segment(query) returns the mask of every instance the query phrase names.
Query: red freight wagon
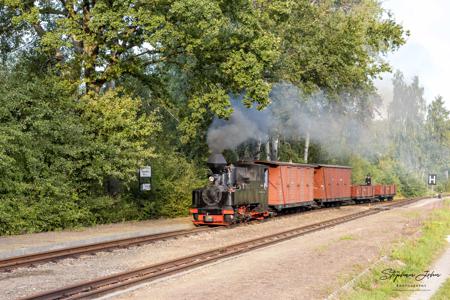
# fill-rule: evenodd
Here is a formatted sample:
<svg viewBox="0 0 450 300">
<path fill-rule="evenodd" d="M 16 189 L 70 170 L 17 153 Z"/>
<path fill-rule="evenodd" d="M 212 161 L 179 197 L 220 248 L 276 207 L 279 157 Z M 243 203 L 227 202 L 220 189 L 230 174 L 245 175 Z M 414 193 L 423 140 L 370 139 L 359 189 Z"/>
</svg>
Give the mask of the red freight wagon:
<svg viewBox="0 0 450 300">
<path fill-rule="evenodd" d="M 268 205 L 273 207 L 279 210 L 285 208 L 307 205 L 311 205 L 314 201 L 314 184 L 313 179 L 314 169 L 315 165 L 275 162 L 267 162 L 259 161 L 255 163 L 266 164 L 269 168 Z"/>
<path fill-rule="evenodd" d="M 375 197 L 377 197 L 381 199 L 387 199 L 392 200 L 393 197 L 396 193 L 396 186 L 394 185 L 374 185 L 374 191 Z"/>
<path fill-rule="evenodd" d="M 353 185 L 351 188 L 351 198 L 357 200 L 370 199 L 374 198 L 374 186 L 368 185 Z"/>
<path fill-rule="evenodd" d="M 374 188 L 374 192 L 375 196 L 381 196 L 385 194 L 385 189 L 386 189 L 385 187 L 387 186 L 383 185 L 375 185 L 373 186 Z"/>
<path fill-rule="evenodd" d="M 314 171 L 314 199 L 319 202 L 339 202 L 351 199 L 351 174 L 352 170 L 351 167 L 332 165 L 318 165 Z"/>
<path fill-rule="evenodd" d="M 389 198 L 393 198 L 395 196 L 396 192 L 396 186 L 393 184 L 389 185 L 385 185 L 386 189 L 385 187 L 386 196 Z"/>
</svg>

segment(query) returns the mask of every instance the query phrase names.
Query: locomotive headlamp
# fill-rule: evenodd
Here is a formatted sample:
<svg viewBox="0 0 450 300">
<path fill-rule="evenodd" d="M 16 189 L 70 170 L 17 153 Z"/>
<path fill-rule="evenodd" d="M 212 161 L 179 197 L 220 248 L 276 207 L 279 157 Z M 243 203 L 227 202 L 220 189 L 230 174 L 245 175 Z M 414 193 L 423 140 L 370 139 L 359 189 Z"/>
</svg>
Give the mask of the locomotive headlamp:
<svg viewBox="0 0 450 300">
<path fill-rule="evenodd" d="M 214 176 L 210 176 L 209 179 L 210 182 L 214 182 L 215 179 Z"/>
</svg>

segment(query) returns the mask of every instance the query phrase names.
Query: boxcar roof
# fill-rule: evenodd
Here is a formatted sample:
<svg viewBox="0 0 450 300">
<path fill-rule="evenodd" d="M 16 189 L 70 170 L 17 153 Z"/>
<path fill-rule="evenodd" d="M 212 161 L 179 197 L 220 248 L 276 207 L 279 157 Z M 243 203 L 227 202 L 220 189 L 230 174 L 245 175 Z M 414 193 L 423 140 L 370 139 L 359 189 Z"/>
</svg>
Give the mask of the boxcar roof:
<svg viewBox="0 0 450 300">
<path fill-rule="evenodd" d="M 353 168 L 349 166 L 335 165 L 319 164 L 317 164 L 318 167 L 322 167 L 337 168 L 351 169 Z"/>
<path fill-rule="evenodd" d="M 318 165 L 310 164 L 304 164 L 288 162 L 273 161 L 269 161 L 255 160 L 254 163 L 259 164 L 267 165 L 272 166 L 290 166 L 309 167 L 315 167 Z"/>
<path fill-rule="evenodd" d="M 237 162 L 232 165 L 238 166 L 251 165 L 261 167 L 263 167 L 259 164 L 255 163 L 255 161 L 247 161 L 241 160 L 239 161 L 235 161 Z"/>
</svg>

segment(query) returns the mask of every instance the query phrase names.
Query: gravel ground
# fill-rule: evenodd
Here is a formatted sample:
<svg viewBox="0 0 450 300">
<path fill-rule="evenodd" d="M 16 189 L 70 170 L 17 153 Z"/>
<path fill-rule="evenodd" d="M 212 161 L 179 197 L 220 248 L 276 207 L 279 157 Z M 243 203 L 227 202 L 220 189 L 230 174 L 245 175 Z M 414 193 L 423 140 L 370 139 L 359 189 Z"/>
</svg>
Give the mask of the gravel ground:
<svg viewBox="0 0 450 300">
<path fill-rule="evenodd" d="M 441 202 L 429 202 L 419 208 L 398 208 L 318 232 L 254 251 L 164 279 L 146 284 L 106 297 L 120 300 L 133 299 L 245 299 L 253 298 L 264 299 L 323 299 L 372 264 L 389 251 L 395 243 L 405 238 L 414 238 L 418 236 L 421 223 L 433 208 L 442 207 Z"/>
<path fill-rule="evenodd" d="M 194 227 L 189 216 L 181 218 L 152 220 L 137 222 L 127 222 L 105 225 L 100 225 L 88 228 L 82 228 L 75 230 L 69 230 L 10 236 L 6 236 L 0 237 L 0 259 L 27 254 L 81 245 L 122 238 L 180 230 L 191 229 Z"/>
<path fill-rule="evenodd" d="M 152 244 L 109 252 L 102 252 L 93 256 L 89 255 L 74 259 L 66 259 L 58 262 L 40 265 L 35 268 L 21 268 L 8 273 L 0 273 L 0 299 L 14 299 L 38 292 L 57 288 L 81 281 L 92 279 L 160 262 L 219 247 L 261 236 L 341 216 L 367 209 L 367 206 L 345 206 L 340 208 L 317 211 L 272 220 L 268 222 L 258 224 L 241 226 L 234 228 L 202 233 L 192 236 L 157 242 Z"/>
</svg>

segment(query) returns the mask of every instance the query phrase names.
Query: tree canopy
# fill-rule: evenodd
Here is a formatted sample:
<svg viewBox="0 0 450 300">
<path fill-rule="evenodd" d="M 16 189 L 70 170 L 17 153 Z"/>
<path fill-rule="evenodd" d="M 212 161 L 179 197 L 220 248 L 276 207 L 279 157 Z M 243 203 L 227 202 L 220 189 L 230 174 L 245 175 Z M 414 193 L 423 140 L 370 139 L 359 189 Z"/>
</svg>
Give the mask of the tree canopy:
<svg viewBox="0 0 450 300">
<path fill-rule="evenodd" d="M 330 93 L 353 89 L 372 88 L 372 78 L 389 69 L 380 56 L 403 45 L 406 32 L 374 1 L 308 1 L 236 1 L 184 0 L 130 1 L 50 0 L 31 1 L 2 0 L 2 27 L 7 29 L 2 36 L 1 50 L 5 56 L 17 55 L 17 49 L 24 51 L 37 51 L 47 58 L 46 63 L 56 67 L 59 71 L 62 79 L 96 92 L 129 76 L 136 78 L 148 89 L 150 97 L 170 102 L 178 119 L 186 141 L 196 136 L 199 130 L 204 130 L 213 116 L 228 117 L 231 112 L 229 94 L 244 94 L 243 101 L 249 106 L 253 101 L 261 110 L 268 104 L 271 85 L 283 79 L 306 91 L 323 89 Z"/>
<path fill-rule="evenodd" d="M 280 126 L 274 129 L 265 146 L 259 141 L 241 145 L 236 149 L 228 149 L 236 158 L 240 153 L 264 155 L 271 151 L 270 143 L 281 146 L 275 158 L 302 161 L 305 150 L 315 161 L 336 162 L 319 142 L 318 131 L 308 131 L 307 136 L 282 135 L 280 127 L 293 113 L 286 106 L 309 108 L 309 115 L 344 116 L 346 120 L 363 123 L 374 118 L 381 101 L 374 91 L 373 80 L 391 69 L 383 57 L 405 43 L 408 33 L 376 0 L 288 0 L 113 0 L 0 0 L 0 233 L 47 230 L 71 225 L 184 214 L 189 203 L 191 189 L 202 184 L 205 158 L 208 154 L 207 133 L 214 119 L 229 119 L 233 111 L 233 100 L 239 100 L 243 106 L 260 110 L 275 108 Z M 432 130 L 438 144 L 443 145 L 447 118 L 438 100 L 430 106 L 426 121 L 419 85 L 407 86 L 398 79 L 397 89 L 412 91 L 407 97 L 397 99 L 392 105 L 393 114 L 412 100 L 411 108 Z M 153 191 L 144 195 L 137 193 L 136 169 L 145 164 L 155 165 Z M 391 119 L 410 133 L 420 131 L 411 118 L 398 114 Z M 344 145 L 353 138 L 350 131 L 342 130 L 330 144 Z M 401 131 L 395 137 L 402 138 Z"/>
</svg>

